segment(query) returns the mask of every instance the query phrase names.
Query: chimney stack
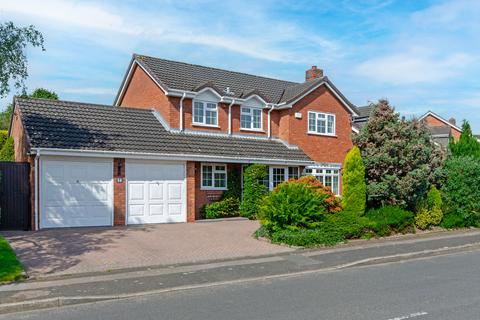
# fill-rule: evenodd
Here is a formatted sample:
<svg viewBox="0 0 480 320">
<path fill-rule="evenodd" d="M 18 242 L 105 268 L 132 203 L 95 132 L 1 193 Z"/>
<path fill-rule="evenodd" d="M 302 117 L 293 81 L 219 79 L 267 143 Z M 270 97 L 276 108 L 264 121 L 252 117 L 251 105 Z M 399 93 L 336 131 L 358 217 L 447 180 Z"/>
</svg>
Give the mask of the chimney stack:
<svg viewBox="0 0 480 320">
<path fill-rule="evenodd" d="M 318 78 L 322 78 L 323 76 L 323 71 L 322 69 L 318 69 L 317 66 L 312 66 L 310 69 L 306 70 L 306 81 L 310 81 L 314 80 Z"/>
<path fill-rule="evenodd" d="M 449 119 L 448 122 L 453 125 L 456 126 L 456 119 L 452 117 L 452 118 Z"/>
</svg>

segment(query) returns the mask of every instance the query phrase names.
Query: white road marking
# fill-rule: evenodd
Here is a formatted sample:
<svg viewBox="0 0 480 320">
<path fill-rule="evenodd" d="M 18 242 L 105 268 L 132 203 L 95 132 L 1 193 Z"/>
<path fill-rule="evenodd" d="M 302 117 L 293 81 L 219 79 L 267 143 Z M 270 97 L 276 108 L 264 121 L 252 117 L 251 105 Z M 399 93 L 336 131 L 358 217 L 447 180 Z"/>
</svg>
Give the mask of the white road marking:
<svg viewBox="0 0 480 320">
<path fill-rule="evenodd" d="M 412 314 L 396 317 L 388 319 L 389 320 L 401 320 L 410 319 L 421 316 L 426 315 L 428 315 L 428 313 L 423 311 L 422 312 L 410 313 Z"/>
</svg>

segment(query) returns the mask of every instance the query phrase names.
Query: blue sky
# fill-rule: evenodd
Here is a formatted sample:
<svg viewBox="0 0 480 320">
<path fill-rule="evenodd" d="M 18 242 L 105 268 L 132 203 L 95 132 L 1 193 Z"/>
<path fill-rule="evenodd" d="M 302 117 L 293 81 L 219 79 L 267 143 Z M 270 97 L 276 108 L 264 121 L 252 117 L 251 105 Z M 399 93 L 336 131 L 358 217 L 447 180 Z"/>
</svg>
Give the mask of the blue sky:
<svg viewBox="0 0 480 320">
<path fill-rule="evenodd" d="M 27 82 L 29 89 L 44 87 L 56 91 L 62 99 L 111 104 L 121 81 L 133 52 L 295 81 L 304 81 L 304 71 L 312 65 L 318 65 L 354 104 L 361 105 L 387 97 L 398 111 L 408 117 L 432 110 L 447 118 L 468 119 L 475 131 L 480 133 L 480 19 L 480 1 L 379 1 L 373 0 L 351 1 L 159 1 L 122 1 L 24 0 L 20 1 L 0 0 L 0 21 L 12 20 L 19 25 L 33 24 L 45 35 L 47 51 L 28 49 L 30 77 Z M 8 97 L 0 102 L 2 107 L 12 99 Z"/>
</svg>

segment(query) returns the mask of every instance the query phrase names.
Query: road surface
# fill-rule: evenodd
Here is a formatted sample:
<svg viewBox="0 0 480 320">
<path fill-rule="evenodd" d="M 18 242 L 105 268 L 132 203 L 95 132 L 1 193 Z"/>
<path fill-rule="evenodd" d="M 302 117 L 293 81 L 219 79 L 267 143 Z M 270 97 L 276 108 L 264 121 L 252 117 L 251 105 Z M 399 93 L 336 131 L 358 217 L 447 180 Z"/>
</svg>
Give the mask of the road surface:
<svg viewBox="0 0 480 320">
<path fill-rule="evenodd" d="M 206 319 L 210 320 L 261 319 L 291 320 L 306 319 L 402 320 L 407 319 L 424 320 L 428 319 L 443 320 L 480 319 L 480 251 L 473 251 L 387 264 L 341 270 L 332 272 L 312 273 L 270 280 L 247 282 L 204 288 L 180 291 L 123 300 L 110 301 L 0 316 L 0 320 L 27 319 L 39 319 L 52 320 L 61 319 L 88 320 L 151 319 Z"/>
</svg>

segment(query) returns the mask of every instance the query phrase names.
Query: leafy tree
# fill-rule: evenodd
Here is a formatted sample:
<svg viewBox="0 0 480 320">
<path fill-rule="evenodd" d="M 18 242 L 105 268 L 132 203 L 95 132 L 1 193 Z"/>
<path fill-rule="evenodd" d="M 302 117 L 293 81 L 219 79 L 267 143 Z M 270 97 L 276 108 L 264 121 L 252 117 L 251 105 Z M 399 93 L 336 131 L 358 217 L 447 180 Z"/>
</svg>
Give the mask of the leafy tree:
<svg viewBox="0 0 480 320">
<path fill-rule="evenodd" d="M 14 142 L 12 137 L 8 137 L 10 138 L 7 138 L 0 151 L 0 161 L 14 161 Z"/>
<path fill-rule="evenodd" d="M 0 112 L 0 130 L 8 130 L 9 128 L 12 111 L 13 109 L 12 104 L 9 104 L 3 112 Z"/>
<path fill-rule="evenodd" d="M 343 173 L 343 192 L 342 201 L 344 208 L 344 210 L 361 215 L 365 212 L 366 202 L 366 192 L 365 169 L 361 155 L 360 150 L 357 146 L 354 146 L 347 154 L 345 159 Z"/>
<path fill-rule="evenodd" d="M 33 25 L 26 27 L 17 27 L 11 22 L 0 24 L 0 63 L 1 67 L 0 72 L 0 97 L 5 97 L 10 91 L 10 81 L 13 81 L 13 86 L 17 89 L 21 89 L 24 94 L 26 90 L 25 80 L 28 76 L 26 50 L 27 46 L 40 47 L 44 52 L 44 39 L 42 33 L 35 29 Z"/>
<path fill-rule="evenodd" d="M 42 88 L 38 88 L 34 90 L 28 97 L 33 98 L 41 98 L 46 99 L 57 100 L 59 99 L 57 94 L 53 91 L 50 91 L 46 89 Z"/>
<path fill-rule="evenodd" d="M 480 158 L 480 142 L 473 136 L 471 128 L 468 122 L 464 121 L 462 125 L 462 132 L 458 142 L 455 142 L 453 138 L 451 138 L 449 144 L 449 148 L 451 155 L 456 156 L 472 156 Z"/>
<path fill-rule="evenodd" d="M 436 178 L 443 159 L 440 149 L 434 145 L 429 132 L 425 125 L 415 119 L 408 121 L 400 118 L 398 113 L 396 113 L 387 100 L 380 100 L 376 105 L 368 122 L 359 134 L 354 137 L 354 142 L 360 149 L 366 170 L 367 194 L 367 204 L 372 207 L 377 207 L 388 204 L 414 208 L 417 202 L 424 197 L 430 185 Z"/>
</svg>

